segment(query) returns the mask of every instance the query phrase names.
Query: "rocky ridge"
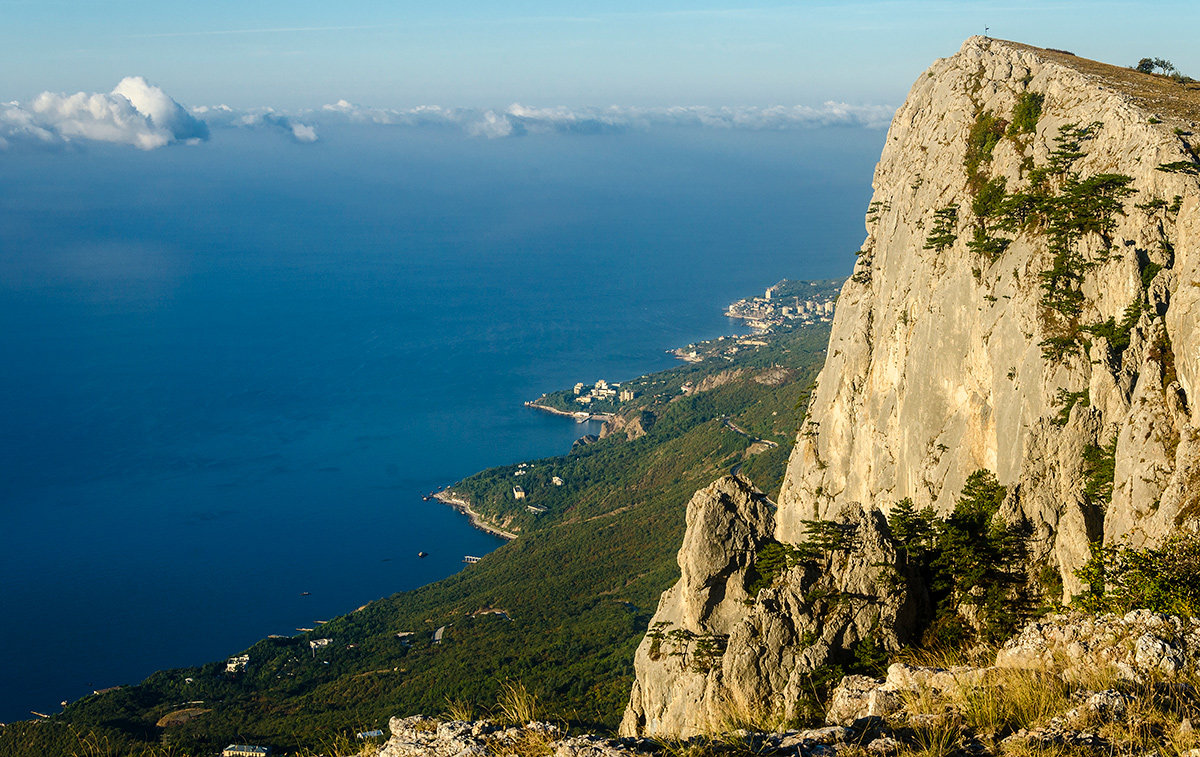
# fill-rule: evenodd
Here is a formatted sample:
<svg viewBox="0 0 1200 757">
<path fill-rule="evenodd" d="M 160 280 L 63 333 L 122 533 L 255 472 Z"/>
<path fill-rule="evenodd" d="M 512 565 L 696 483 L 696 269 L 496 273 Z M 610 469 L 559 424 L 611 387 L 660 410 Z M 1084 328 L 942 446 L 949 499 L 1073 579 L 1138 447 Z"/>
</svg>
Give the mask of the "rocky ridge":
<svg viewBox="0 0 1200 757">
<path fill-rule="evenodd" d="M 422 716 L 391 719 L 391 737 L 376 757 L 513 757 L 536 754 L 558 757 L 656 757 L 684 753 L 816 757 L 912 754 L 925 748 L 940 734 L 952 734 L 965 752 L 974 754 L 1071 748 L 1108 754 L 1143 754 L 1148 736 L 1134 732 L 1156 730 L 1149 738 L 1164 740 L 1178 756 L 1200 757 L 1200 693 L 1196 689 L 1200 664 L 1200 618 L 1185 619 L 1139 610 L 1122 616 L 1054 615 L 1030 624 L 1001 648 L 990 666 L 940 667 L 893 663 L 882 680 L 859 675 L 846 676 L 834 691 L 821 727 L 764 731 L 730 728 L 714 738 L 699 734 L 686 738 L 606 738 L 590 735 L 570 735 L 553 723 L 532 722 L 521 725 L 436 719 Z M 1037 700 L 1036 714 L 1007 713 L 1002 702 L 1023 686 L 1023 695 Z M 1157 697 L 1174 702 L 1155 713 L 1158 722 L 1150 723 L 1144 700 Z"/>
<path fill-rule="evenodd" d="M 1008 489 L 1001 516 L 1030 525 L 1034 562 L 1058 573 L 1067 599 L 1082 587 L 1075 575 L 1094 543 L 1145 545 L 1200 522 L 1200 414 L 1193 392 L 1200 375 L 1200 163 L 1188 140 L 1196 124 L 1180 106 L 1157 111 L 1147 93 L 1173 85 L 1157 78 L 1018 44 L 974 36 L 955 56 L 935 62 L 918 80 L 892 123 L 876 173 L 865 242 L 838 301 L 826 362 L 788 467 L 777 508 L 739 479 L 729 477 L 698 493 L 688 506 L 688 531 L 678 557 L 683 578 L 664 595 L 635 659 L 636 678 L 622 725 L 625 735 L 692 735 L 752 722 L 762 727 L 798 719 L 813 673 L 865 643 L 888 652 L 900 648 L 927 598 L 890 539 L 885 516 L 901 498 L 946 515 L 973 471 L 990 469 Z"/>
<path fill-rule="evenodd" d="M 635 656 L 636 679 L 621 733 L 689 736 L 798 719 L 807 700 L 808 673 L 828 663 L 835 654 L 868 638 L 888 648 L 898 649 L 922 599 L 897 584 L 894 592 L 879 598 L 876 587 L 903 568 L 886 534 L 886 522 L 881 513 L 850 506 L 832 520 L 834 541 L 826 551 L 797 556 L 773 539 L 772 504 L 745 479 L 729 475 L 697 493 L 687 507 L 687 531 L 678 558 L 683 578 L 665 593 Z M 774 550 L 776 575 L 766 575 L 763 556 Z"/>
<path fill-rule="evenodd" d="M 828 517 L 850 501 L 886 511 L 902 497 L 947 513 L 970 472 L 990 468 L 1010 490 L 1007 515 L 1026 518 L 1035 526 L 1039 559 L 1059 569 L 1067 593 L 1079 590 L 1073 571 L 1085 561 L 1091 540 L 1152 542 L 1200 515 L 1199 410 L 1194 399 L 1200 373 L 1200 185 L 1190 140 L 1196 122 L 1154 110 L 1151 103 L 1117 87 L 1117 77 L 1142 76 L 1153 86 L 1171 87 L 1157 78 L 1091 62 L 1084 68 L 1068 56 L 976 36 L 952 57 L 935 62 L 917 81 L 893 122 L 876 172 L 866 237 L 854 273 L 838 300 L 827 360 L 780 495 L 778 539 L 797 542 L 805 518 Z M 1059 359 L 1047 359 L 1045 342 L 1057 333 L 1046 312 L 1043 283 L 1054 262 L 1046 232 L 1028 228 L 1003 233 L 1012 241 L 994 260 L 971 249 L 972 227 L 991 222 L 973 216 L 974 191 L 967 154 L 984 113 L 1008 123 L 1023 95 L 1041 96 L 1040 114 L 1030 133 L 1005 133 L 976 168 L 976 182 L 1002 180 L 1009 193 L 1027 188 L 1033 168 L 1048 165 L 1063 127 L 1095 124 L 1073 168 L 1080 176 L 1126 175 L 1133 191 L 1105 234 L 1083 234 L 1077 245 L 1082 264 L 1078 324 L 1120 323 L 1132 304 L 1140 310 L 1121 347 L 1100 334 L 1082 337 L 1080 347 Z M 1104 448 L 1115 440 L 1112 504 L 1101 508 L 1083 496 L 1087 474 L 1083 451 Z M 958 207 L 949 243 L 930 245 L 939 209 Z"/>
</svg>

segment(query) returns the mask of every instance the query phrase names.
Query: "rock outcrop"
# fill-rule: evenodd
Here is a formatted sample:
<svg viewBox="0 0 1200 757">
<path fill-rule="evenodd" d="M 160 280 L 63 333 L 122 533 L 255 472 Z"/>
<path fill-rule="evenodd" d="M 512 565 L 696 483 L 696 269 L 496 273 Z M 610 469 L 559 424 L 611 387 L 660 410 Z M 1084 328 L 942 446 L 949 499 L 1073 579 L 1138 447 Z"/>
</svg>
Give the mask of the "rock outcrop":
<svg viewBox="0 0 1200 757">
<path fill-rule="evenodd" d="M 620 731 L 627 735 L 694 735 L 754 725 L 762 727 L 795 719 L 809 702 L 810 674 L 866 640 L 882 649 L 897 649 L 925 598 L 905 588 L 910 582 L 893 580 L 903 568 L 887 534 L 887 524 L 881 513 L 850 506 L 832 520 L 831 542 L 823 549 L 796 550 L 774 541 L 771 503 L 744 479 L 729 475 L 696 494 L 688 505 L 686 536 L 678 556 L 682 577 L 664 596 L 635 657 L 636 680 Z M 879 587 L 890 582 L 895 589 L 880 596 Z"/>
<path fill-rule="evenodd" d="M 825 365 L 791 457 L 776 510 L 743 481 L 728 478 L 697 494 L 689 506 L 680 582 L 665 593 L 635 662 L 637 676 L 621 729 L 625 734 L 694 734 L 753 719 L 787 721 L 803 709 L 809 674 L 866 642 L 888 650 L 903 641 L 926 598 L 891 542 L 885 515 L 903 497 L 943 515 L 950 512 L 971 472 L 989 468 L 1008 489 L 1001 516 L 1031 526 L 1033 560 L 1060 574 L 1065 599 L 1082 588 L 1076 574 L 1096 540 L 1142 546 L 1200 519 L 1200 218 L 1200 160 L 1189 141 L 1200 117 L 1200 99 L 1170 80 L 1014 43 L 974 36 L 952 57 L 937 61 L 918 80 L 892 122 L 875 175 L 865 241 L 838 301 Z M 833 533 L 854 534 L 854 546 L 828 546 Z M 886 710 L 885 695 L 866 705 Z"/>
<path fill-rule="evenodd" d="M 389 724 L 391 736 L 374 757 L 512 757 L 516 755 L 545 755 L 549 757 L 655 757 L 692 750 L 684 743 L 676 752 L 661 743 L 646 739 L 609 739 L 592 735 L 570 735 L 551 723 L 535 722 L 514 726 L 485 721 L 447 721 L 419 715 L 405 718 L 392 718 Z M 696 753 L 756 754 L 765 757 L 832 757 L 842 751 L 861 755 L 860 744 L 865 743 L 864 734 L 845 727 L 834 726 L 772 733 L 745 732 L 726 735 L 719 750 L 702 739 L 695 741 Z M 874 748 L 871 752 L 888 753 L 894 741 L 877 739 L 885 749 Z"/>
<path fill-rule="evenodd" d="M 1086 746 L 1108 753 L 1127 753 L 1126 745 L 1105 744 L 1096 734 L 1096 725 L 1126 718 L 1143 719 L 1156 692 L 1170 701 L 1196 698 L 1191 683 L 1200 667 L 1200 618 L 1187 619 L 1139 610 L 1122 616 L 1056 615 L 1031 623 L 1002 647 L 992 666 L 943 668 L 891 664 L 883 681 L 860 675 L 846 676 L 833 691 L 825 723 L 861 731 L 869 724 L 877 725 L 886 720 L 892 729 L 926 725 L 939 719 L 956 722 L 982 701 L 990 701 L 996 710 L 1005 699 L 1004 688 L 1039 687 L 1058 694 L 1039 697 L 1043 711 L 1033 718 L 1037 726 L 1003 735 L 1005 741 L 1025 742 L 1030 746 L 1063 745 Z M 1191 722 L 1185 718 L 1178 724 L 1188 738 L 1177 737 L 1176 750 L 1196 740 L 1190 736 Z M 1130 712 L 1132 703 L 1139 698 L 1140 713 Z M 1009 695 L 1008 701 L 1018 701 L 1020 693 Z"/>
</svg>

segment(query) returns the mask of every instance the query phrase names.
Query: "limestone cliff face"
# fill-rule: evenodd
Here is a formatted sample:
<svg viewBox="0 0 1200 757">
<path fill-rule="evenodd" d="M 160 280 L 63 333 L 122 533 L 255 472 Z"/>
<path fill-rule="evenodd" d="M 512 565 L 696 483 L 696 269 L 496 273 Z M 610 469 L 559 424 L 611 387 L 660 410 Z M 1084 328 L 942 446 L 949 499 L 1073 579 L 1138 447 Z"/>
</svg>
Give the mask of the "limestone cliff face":
<svg viewBox="0 0 1200 757">
<path fill-rule="evenodd" d="M 772 504 L 745 479 L 729 476 L 696 493 L 688 506 L 686 536 L 679 553 L 681 581 L 665 592 L 635 657 L 636 680 L 621 728 L 624 735 L 696 735 L 751 725 L 766 728 L 797 718 L 811 685 L 807 675 L 866 638 L 884 648 L 897 648 L 925 598 L 908 592 L 903 581 L 889 581 L 895 588 L 880 598 L 878 588 L 904 569 L 887 535 L 882 513 L 851 506 L 831 520 L 839 545 L 811 552 L 805 560 L 796 555 L 776 561 L 774 580 L 767 580 L 764 556 L 772 546 L 780 558 L 787 550 L 773 539 Z"/>
<path fill-rule="evenodd" d="M 1090 539 L 1153 541 L 1198 513 L 1200 388 L 1200 195 L 1195 169 L 1178 164 L 1172 172 L 1158 167 L 1196 161 L 1189 142 L 1200 108 L 1177 99 L 1182 86 L 1166 80 L 1023 45 L 975 37 L 920 76 L 893 121 L 874 178 L 874 196 L 861 255 L 839 298 L 825 367 L 785 478 L 777 520 L 777 539 L 799 541 L 804 519 L 827 517 L 852 501 L 887 512 L 902 497 L 947 513 L 971 471 L 989 468 L 1010 488 L 1007 515 L 1024 515 L 1035 524 L 1039 557 L 1061 569 L 1067 591 L 1078 589 L 1072 572 L 1086 557 Z M 1106 234 L 1083 232 L 1076 241 L 1079 300 L 1072 325 L 1078 343 L 1057 359 L 1044 356 L 1045 340 L 1063 333 L 1066 316 L 1046 311 L 1043 284 L 1055 265 L 1051 230 L 1037 224 L 993 233 L 1012 241 L 995 260 L 968 247 L 977 225 L 995 226 L 972 211 L 982 182 L 1003 178 L 1009 194 L 1028 190 L 1038 169 L 1052 164 L 1061 127 L 1094 125 L 1071 168 L 1081 180 L 1108 173 L 1130 176 L 1130 189 Z M 1041 112 L 1031 132 L 1010 127 L 978 165 L 973 192 L 967 162 L 973 132 L 988 115 L 1012 122 L 1019 100 L 1041 97 Z M 1115 477 L 1111 505 L 1084 496 L 1086 448 L 1104 448 L 1115 436 Z M 1128 346 L 1114 345 L 1090 326 L 1122 320 L 1131 304 L 1142 311 L 1128 330 Z M 948 245 L 933 244 L 938 210 L 958 205 Z"/>
<path fill-rule="evenodd" d="M 837 304 L 826 362 L 787 471 L 777 511 L 738 479 L 726 479 L 695 495 L 679 560 L 684 578 L 665 594 L 635 660 L 636 680 L 621 730 L 628 734 L 691 734 L 728 727 L 744 717 L 788 719 L 796 715 L 807 674 L 866 639 L 884 649 L 899 645 L 925 600 L 890 543 L 885 515 L 902 498 L 949 513 L 970 473 L 986 467 L 1010 490 L 1001 515 L 1033 524 L 1036 559 L 1059 569 L 1067 595 L 1080 589 L 1074 574 L 1095 539 L 1146 544 L 1200 516 L 1200 174 L 1190 140 L 1200 118 L 1200 97 L 1167 80 L 1024 45 L 976 37 L 921 75 L 892 123 L 876 173 L 865 242 Z M 766 589 L 754 582 L 770 546 L 803 545 Z M 807 520 L 825 520 L 850 541 L 815 558 Z"/>
</svg>

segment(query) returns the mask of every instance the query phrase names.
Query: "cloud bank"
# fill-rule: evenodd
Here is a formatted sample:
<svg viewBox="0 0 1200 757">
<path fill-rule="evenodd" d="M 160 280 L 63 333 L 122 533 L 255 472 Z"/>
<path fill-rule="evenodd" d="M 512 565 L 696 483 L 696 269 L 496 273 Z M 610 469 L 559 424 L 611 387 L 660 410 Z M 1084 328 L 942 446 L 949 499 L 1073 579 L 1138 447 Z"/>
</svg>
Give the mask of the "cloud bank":
<svg viewBox="0 0 1200 757">
<path fill-rule="evenodd" d="M 722 107 L 688 106 L 673 107 L 539 108 L 515 104 L 505 110 L 455 109 L 427 106 L 404 110 L 367 108 L 342 100 L 313 113 L 316 119 L 342 118 L 351 122 L 408 126 L 440 126 L 460 129 L 473 136 L 499 138 L 539 133 L 587 134 L 646 129 L 664 126 L 759 130 L 784 130 L 838 126 L 881 128 L 888 126 L 895 109 L 889 106 L 827 102 L 820 106 Z"/>
<path fill-rule="evenodd" d="M 318 141 L 317 129 L 312 125 L 301 121 L 292 116 L 280 113 L 270 108 L 251 110 L 237 110 L 226 105 L 212 106 L 199 106 L 192 109 L 192 114 L 214 128 L 261 128 L 281 133 L 300 143 L 309 143 Z"/>
<path fill-rule="evenodd" d="M 674 127 L 758 130 L 791 130 L 822 127 L 886 128 L 895 110 L 889 106 L 827 102 L 819 106 L 725 107 L 532 107 L 516 103 L 505 109 L 447 108 L 429 105 L 402 110 L 364 107 L 342 100 L 318 109 L 287 113 L 268 108 L 242 110 L 223 105 L 185 108 L 158 87 L 137 76 L 124 78 L 111 92 L 66 94 L 45 92 L 28 102 L 0 103 L 0 150 L 16 145 L 51 147 L 74 143 L 103 142 L 129 145 L 145 150 L 209 139 L 210 131 L 229 128 L 269 130 L 300 143 L 318 142 L 318 125 L 348 123 L 457 130 L 471 137 L 495 139 L 535 134 L 595 134 Z"/>
<path fill-rule="evenodd" d="M 30 143 L 46 146 L 79 141 L 92 141 L 125 144 L 147 150 L 173 143 L 208 139 L 209 131 L 206 124 L 191 115 L 161 89 L 150 84 L 143 77 L 126 77 L 109 93 L 85 93 L 65 94 L 44 92 L 29 103 L 10 102 L 0 106 L 0 149 L 15 143 Z"/>
</svg>

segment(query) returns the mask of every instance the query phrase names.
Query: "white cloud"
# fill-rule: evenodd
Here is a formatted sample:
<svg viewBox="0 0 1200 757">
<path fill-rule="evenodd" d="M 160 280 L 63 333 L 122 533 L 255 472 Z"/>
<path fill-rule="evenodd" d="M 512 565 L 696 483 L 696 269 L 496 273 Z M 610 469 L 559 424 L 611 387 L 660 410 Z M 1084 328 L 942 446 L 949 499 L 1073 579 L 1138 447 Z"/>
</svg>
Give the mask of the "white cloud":
<svg viewBox="0 0 1200 757">
<path fill-rule="evenodd" d="M 208 129 L 204 123 L 194 118 L 160 88 L 150 85 L 142 76 L 124 78 L 113 91 L 113 95 L 124 96 L 138 112 L 146 116 L 158 128 L 167 130 L 175 140 L 204 139 L 208 138 Z"/>
<path fill-rule="evenodd" d="M 0 107 L 0 148 L 15 143 L 51 145 L 77 141 L 99 141 L 133 145 L 141 149 L 153 149 L 177 141 L 204 140 L 208 135 L 207 126 L 188 113 L 164 92 L 140 77 L 124 78 L 111 93 L 76 93 L 72 95 L 44 92 L 29 103 L 9 103 Z"/>
<path fill-rule="evenodd" d="M 263 128 L 285 134 L 298 142 L 309 143 L 318 141 L 318 135 L 315 127 L 311 124 L 303 122 L 290 115 L 280 113 L 270 108 L 247 110 L 237 110 L 225 105 L 216 106 L 200 106 L 192 108 L 192 114 L 201 119 L 209 126 L 215 128 L 227 127 L 232 128 Z"/>
<path fill-rule="evenodd" d="M 244 110 L 223 105 L 194 107 L 187 111 L 161 89 L 138 77 L 126 77 L 111 93 L 41 94 L 29 103 L 0 103 L 0 151 L 15 144 L 50 146 L 73 142 L 99 141 L 132 145 L 147 150 L 175 143 L 208 139 L 210 128 L 256 128 L 276 131 L 299 143 L 318 142 L 318 127 L 323 123 L 343 122 L 457 130 L 473 137 L 495 139 L 534 134 L 589 134 L 660 128 L 707 128 L 757 130 L 789 130 L 835 126 L 881 128 L 888 124 L 894 111 L 893 107 L 827 102 L 821 105 L 713 107 L 703 106 L 650 107 L 534 107 L 516 103 L 504 110 L 424 106 L 402 110 L 364 107 L 342 100 L 315 110 L 286 113 L 267 108 Z"/>
<path fill-rule="evenodd" d="M 460 129 L 473 136 L 496 138 L 536 133 L 569 133 L 582 134 L 629 130 L 643 130 L 656 127 L 694 127 L 759 130 L 784 130 L 838 126 L 882 128 L 887 126 L 894 112 L 894 107 L 827 102 L 819 106 L 723 107 L 691 106 L 669 107 L 541 108 L 515 104 L 503 111 L 471 109 L 451 109 L 427 106 L 405 110 L 380 109 L 357 106 L 344 99 L 312 113 L 313 118 L 342 118 L 352 122 L 409 126 L 442 126 Z"/>
</svg>

